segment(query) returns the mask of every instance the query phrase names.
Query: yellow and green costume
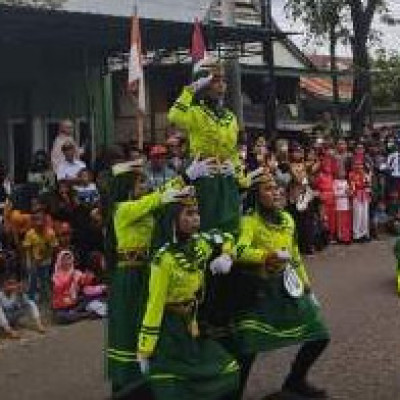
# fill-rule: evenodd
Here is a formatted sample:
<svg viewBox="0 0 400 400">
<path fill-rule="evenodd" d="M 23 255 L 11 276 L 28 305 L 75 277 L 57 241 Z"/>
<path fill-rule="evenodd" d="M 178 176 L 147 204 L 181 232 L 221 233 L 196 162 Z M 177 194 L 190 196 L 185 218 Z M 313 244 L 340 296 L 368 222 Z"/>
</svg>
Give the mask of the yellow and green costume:
<svg viewBox="0 0 400 400">
<path fill-rule="evenodd" d="M 148 260 L 148 252 L 155 223 L 153 214 L 161 205 L 161 192 L 158 191 L 133 201 L 125 201 L 117 204 L 113 218 L 114 229 L 116 238 L 116 256 L 117 260 L 115 268 L 111 271 L 110 288 L 108 338 L 107 356 L 109 377 L 113 385 L 113 392 L 115 396 L 126 393 L 145 382 L 137 364 L 136 349 L 137 336 L 140 322 L 143 315 L 143 308 L 145 304 L 148 278 L 147 264 Z"/>
<path fill-rule="evenodd" d="M 295 240 L 295 225 L 293 219 L 286 211 L 276 211 L 273 222 L 269 222 L 262 211 L 254 211 L 242 218 L 239 238 L 237 244 L 237 255 L 239 263 L 243 263 L 242 268 L 246 267 L 246 282 L 242 284 L 246 289 L 243 293 L 242 309 L 237 313 L 233 338 L 233 343 L 239 354 L 252 354 L 262 351 L 267 351 L 303 342 L 329 338 L 329 333 L 321 315 L 320 309 L 310 291 L 306 290 L 301 297 L 291 297 L 285 289 L 283 282 L 283 272 L 270 273 L 266 272 L 264 265 L 269 254 L 284 249 L 290 253 L 291 257 L 290 263 L 295 269 L 298 276 L 307 289 L 311 286 Z"/>
<path fill-rule="evenodd" d="M 187 242 L 167 245 L 157 252 L 151 264 L 151 272 L 147 305 L 138 340 L 138 352 L 150 358 L 149 380 L 156 400 L 173 400 L 180 399 L 203 400 L 218 399 L 237 390 L 238 384 L 238 364 L 220 345 L 213 341 L 202 337 L 198 329 L 197 320 L 197 308 L 203 297 L 205 270 L 207 263 L 214 254 L 216 234 L 196 234 Z M 233 246 L 230 237 L 221 250 L 225 252 Z"/>
<path fill-rule="evenodd" d="M 190 87 L 186 87 L 169 112 L 168 118 L 170 122 L 186 132 L 188 138 L 190 157 L 203 159 L 215 157 L 220 163 L 230 160 L 235 168 L 236 176 L 225 176 L 218 174 L 211 177 L 200 178 L 194 183 L 199 203 L 202 227 L 202 231 L 207 231 L 211 229 L 220 229 L 227 232 L 236 233 L 238 228 L 240 203 L 239 192 L 239 186 L 248 186 L 248 182 L 244 174 L 244 169 L 241 164 L 237 147 L 238 137 L 238 124 L 235 115 L 227 109 L 223 109 L 218 112 L 214 111 L 203 101 L 196 101 L 194 92 Z"/>
</svg>

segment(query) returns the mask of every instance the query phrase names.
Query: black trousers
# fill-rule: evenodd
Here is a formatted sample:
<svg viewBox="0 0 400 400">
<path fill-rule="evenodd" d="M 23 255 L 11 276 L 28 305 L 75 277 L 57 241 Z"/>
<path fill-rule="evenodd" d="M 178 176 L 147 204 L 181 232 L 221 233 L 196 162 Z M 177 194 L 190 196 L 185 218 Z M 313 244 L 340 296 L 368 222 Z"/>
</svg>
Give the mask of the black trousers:
<svg viewBox="0 0 400 400">
<path fill-rule="evenodd" d="M 304 344 L 299 351 L 292 365 L 291 370 L 286 380 L 285 384 L 294 384 L 299 383 L 304 381 L 309 371 L 313 365 L 326 349 L 329 344 L 330 340 L 328 339 L 324 339 L 322 340 L 312 341 Z"/>
<path fill-rule="evenodd" d="M 132 389 L 131 390 L 127 389 L 123 391 L 118 390 L 118 388 L 113 388 L 113 394 L 111 398 L 113 400 L 154 400 L 154 398 L 151 390 L 149 386 L 147 385 L 143 385 L 139 387 Z"/>
<path fill-rule="evenodd" d="M 284 385 L 294 385 L 303 382 L 306 378 L 309 371 L 328 346 L 330 341 L 328 338 L 323 340 L 311 341 L 304 344 L 302 346 L 297 354 L 290 371 L 285 381 Z M 251 369 L 257 355 L 250 355 L 252 356 L 244 357 L 238 360 L 240 367 L 240 388 L 238 395 L 235 399 L 240 400 L 244 393 L 249 375 L 250 375 Z"/>
<path fill-rule="evenodd" d="M 290 213 L 294 219 L 296 224 L 296 235 L 299 247 L 299 249 L 302 254 L 306 254 L 312 251 L 315 243 L 314 215 L 311 205 L 310 204 L 309 208 L 301 212 L 297 210 L 295 205 L 291 205 L 289 208 Z"/>
</svg>

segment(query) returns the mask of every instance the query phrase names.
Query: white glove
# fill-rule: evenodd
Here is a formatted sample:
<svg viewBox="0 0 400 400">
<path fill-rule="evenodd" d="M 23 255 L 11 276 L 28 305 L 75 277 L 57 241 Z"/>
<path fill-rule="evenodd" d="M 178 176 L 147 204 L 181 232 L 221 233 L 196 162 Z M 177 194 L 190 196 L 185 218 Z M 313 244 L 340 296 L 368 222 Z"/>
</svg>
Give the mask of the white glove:
<svg viewBox="0 0 400 400">
<path fill-rule="evenodd" d="M 210 158 L 200 161 L 197 159 L 194 160 L 186 170 L 186 174 L 192 182 L 199 178 L 203 177 L 207 177 L 213 175 L 216 171 L 217 166 L 215 158 Z"/>
<path fill-rule="evenodd" d="M 224 162 L 221 167 L 221 173 L 225 176 L 234 176 L 235 174 L 235 168 L 233 164 L 230 160 L 228 160 Z"/>
<path fill-rule="evenodd" d="M 290 261 L 291 259 L 292 258 L 290 253 L 286 250 L 278 250 L 280 251 L 276 251 L 276 255 L 278 258 L 279 259 L 283 261 Z"/>
<path fill-rule="evenodd" d="M 250 179 L 250 185 L 252 186 L 255 184 L 259 183 L 261 179 L 265 172 L 263 167 L 261 167 L 253 171 L 251 171 L 248 175 L 248 176 Z"/>
<path fill-rule="evenodd" d="M 172 189 L 174 188 L 168 189 L 162 193 L 161 203 L 163 204 L 167 204 L 179 202 L 181 200 L 186 197 L 192 196 L 193 194 L 193 187 L 189 186 L 187 186 L 182 189 Z"/>
<path fill-rule="evenodd" d="M 138 355 L 137 358 L 137 362 L 138 360 L 140 370 L 142 374 L 147 374 L 149 371 L 149 360 L 148 358 L 141 355 Z"/>
<path fill-rule="evenodd" d="M 191 83 L 190 87 L 192 88 L 195 93 L 197 93 L 203 89 L 209 86 L 209 85 L 213 78 L 213 77 L 211 74 L 206 77 L 199 78 L 199 79 Z"/>
<path fill-rule="evenodd" d="M 310 297 L 310 299 L 314 304 L 317 308 L 321 308 L 321 305 L 319 301 L 313 292 L 311 292 Z"/>
<path fill-rule="evenodd" d="M 229 255 L 225 254 L 224 254 L 214 259 L 210 264 L 210 271 L 211 271 L 213 275 L 220 274 L 224 275 L 230 273 L 233 262 L 232 259 Z"/>
</svg>

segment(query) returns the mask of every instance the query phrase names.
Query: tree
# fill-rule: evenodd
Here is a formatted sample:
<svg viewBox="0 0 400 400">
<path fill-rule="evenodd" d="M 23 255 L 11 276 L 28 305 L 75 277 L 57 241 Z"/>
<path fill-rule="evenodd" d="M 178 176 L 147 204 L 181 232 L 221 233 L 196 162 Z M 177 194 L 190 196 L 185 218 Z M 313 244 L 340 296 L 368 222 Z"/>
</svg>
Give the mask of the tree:
<svg viewBox="0 0 400 400">
<path fill-rule="evenodd" d="M 286 6 L 289 13 L 295 20 L 302 20 L 306 27 L 309 36 L 314 37 L 326 38 L 330 33 L 329 22 L 333 23 L 338 22 L 340 34 L 350 43 L 353 55 L 354 71 L 353 94 L 351 108 L 351 126 L 353 135 L 360 135 L 363 130 L 364 124 L 370 120 L 372 113 L 370 62 L 368 45 L 373 33 L 372 28 L 372 22 L 375 15 L 380 12 L 390 19 L 385 0 L 286 0 Z M 333 34 L 331 40 L 331 52 L 333 48 Z"/>
<path fill-rule="evenodd" d="M 372 80 L 372 89 L 373 101 L 383 107 L 396 105 L 400 107 L 400 53 L 394 51 L 388 52 L 382 49 L 377 52 L 377 56 L 372 62 L 373 69 Z"/>
<path fill-rule="evenodd" d="M 337 72 L 336 53 L 338 40 L 347 36 L 347 29 L 344 23 L 344 10 L 346 5 L 344 0 L 287 0 L 286 9 L 290 16 L 295 20 L 300 19 L 307 28 L 306 32 L 308 41 L 315 41 L 318 43 L 328 40 L 330 51 L 330 64 L 333 92 L 333 102 L 332 111 L 334 127 L 337 134 L 340 129 L 340 121 L 338 107 L 340 101 L 339 96 L 338 76 Z"/>
<path fill-rule="evenodd" d="M 354 68 L 354 73 L 353 92 L 351 108 L 351 125 L 353 134 L 357 135 L 361 135 L 363 131 L 364 125 L 367 121 L 372 122 L 372 107 L 370 63 L 370 59 L 368 49 L 368 43 L 370 38 L 372 21 L 377 12 L 382 12 L 387 11 L 385 0 L 345 0 L 350 10 L 352 25 L 352 34 L 350 37 L 350 41 L 352 49 Z"/>
</svg>

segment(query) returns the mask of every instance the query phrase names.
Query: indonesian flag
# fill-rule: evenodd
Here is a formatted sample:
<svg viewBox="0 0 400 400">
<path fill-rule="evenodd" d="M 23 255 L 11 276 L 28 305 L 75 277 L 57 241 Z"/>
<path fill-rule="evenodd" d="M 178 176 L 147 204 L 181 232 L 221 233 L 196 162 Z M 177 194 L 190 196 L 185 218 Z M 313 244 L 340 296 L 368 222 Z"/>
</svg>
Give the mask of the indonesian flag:
<svg viewBox="0 0 400 400">
<path fill-rule="evenodd" d="M 192 38 L 191 51 L 191 55 L 194 66 L 194 70 L 196 70 L 196 66 L 203 60 L 207 57 L 206 48 L 201 24 L 196 17 Z"/>
<path fill-rule="evenodd" d="M 144 77 L 142 61 L 141 43 L 141 39 L 139 22 L 139 18 L 135 14 L 132 18 L 131 37 L 131 43 L 129 63 L 128 86 L 129 90 L 136 94 L 137 100 L 138 108 L 140 112 L 145 113 L 145 92 Z"/>
</svg>

